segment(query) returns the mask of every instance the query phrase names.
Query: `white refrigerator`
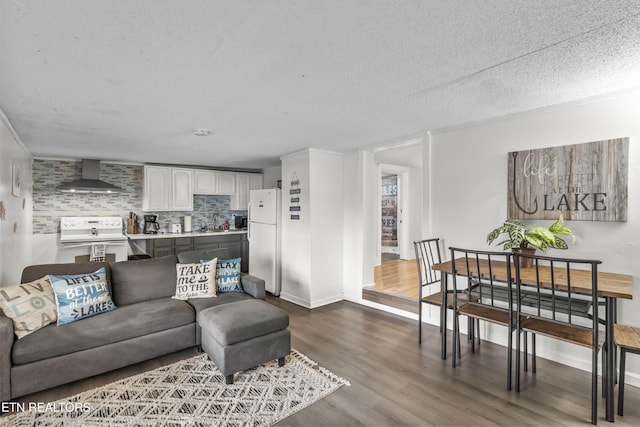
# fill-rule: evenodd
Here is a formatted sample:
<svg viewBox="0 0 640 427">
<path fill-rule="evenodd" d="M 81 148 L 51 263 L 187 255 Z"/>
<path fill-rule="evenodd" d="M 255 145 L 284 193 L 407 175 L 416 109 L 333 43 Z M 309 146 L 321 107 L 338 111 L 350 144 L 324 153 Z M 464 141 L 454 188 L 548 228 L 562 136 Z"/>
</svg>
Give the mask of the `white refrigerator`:
<svg viewBox="0 0 640 427">
<path fill-rule="evenodd" d="M 275 189 L 251 190 L 250 194 L 248 208 L 249 272 L 249 274 L 265 280 L 265 290 L 275 296 L 280 296 L 281 284 L 281 265 L 280 261 L 281 251 L 281 231 L 280 227 L 281 215 L 281 189 Z"/>
</svg>

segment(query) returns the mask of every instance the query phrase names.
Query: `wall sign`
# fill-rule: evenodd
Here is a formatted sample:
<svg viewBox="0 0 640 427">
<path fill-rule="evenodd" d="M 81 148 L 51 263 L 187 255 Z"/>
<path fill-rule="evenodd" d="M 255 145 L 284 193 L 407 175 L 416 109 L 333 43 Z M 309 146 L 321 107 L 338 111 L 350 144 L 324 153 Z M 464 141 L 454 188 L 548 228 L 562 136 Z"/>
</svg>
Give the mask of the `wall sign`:
<svg viewBox="0 0 640 427">
<path fill-rule="evenodd" d="M 295 171 L 294 172 L 291 179 L 289 192 L 290 196 L 290 204 L 289 208 L 291 220 L 300 220 L 300 211 L 301 213 L 300 198 L 301 192 L 299 180 Z"/>
<path fill-rule="evenodd" d="M 512 219 L 557 219 L 557 210 L 562 211 L 566 220 L 605 221 L 627 222 L 628 192 L 628 138 L 616 139 L 532 150 L 510 152 L 508 156 L 508 217 Z"/>
</svg>

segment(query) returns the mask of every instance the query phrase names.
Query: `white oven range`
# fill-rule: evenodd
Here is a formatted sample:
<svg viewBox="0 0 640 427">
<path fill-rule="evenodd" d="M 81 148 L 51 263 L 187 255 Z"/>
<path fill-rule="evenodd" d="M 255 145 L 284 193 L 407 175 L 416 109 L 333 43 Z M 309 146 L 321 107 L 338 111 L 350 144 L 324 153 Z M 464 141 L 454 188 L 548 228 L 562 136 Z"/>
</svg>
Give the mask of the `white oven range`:
<svg viewBox="0 0 640 427">
<path fill-rule="evenodd" d="M 89 217 L 62 217 L 60 230 L 60 262 L 76 262 L 89 260 L 108 260 L 122 261 L 127 260 L 128 252 L 128 240 L 123 231 L 123 222 L 122 217 L 93 216 Z"/>
</svg>

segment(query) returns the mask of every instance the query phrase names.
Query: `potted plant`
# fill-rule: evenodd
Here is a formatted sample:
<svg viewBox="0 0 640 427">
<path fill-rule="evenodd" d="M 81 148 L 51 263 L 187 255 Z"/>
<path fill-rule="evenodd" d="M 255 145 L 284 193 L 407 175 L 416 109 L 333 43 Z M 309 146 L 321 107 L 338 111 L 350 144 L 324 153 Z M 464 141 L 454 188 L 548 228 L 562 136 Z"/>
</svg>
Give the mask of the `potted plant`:
<svg viewBox="0 0 640 427">
<path fill-rule="evenodd" d="M 559 212 L 559 219 L 547 228 L 541 227 L 528 228 L 523 223 L 513 220 L 507 220 L 499 227 L 490 232 L 487 236 L 487 242 L 491 245 L 501 234 L 507 234 L 507 238 L 496 245 L 503 245 L 504 250 L 512 249 L 513 252 L 520 252 L 533 254 L 537 248 L 544 252 L 549 248 L 562 249 L 568 249 L 567 242 L 558 235 L 572 236 L 572 242 L 575 243 L 575 237 L 571 229 L 565 227 L 562 212 Z M 526 258 L 521 261 L 533 261 Z"/>
</svg>

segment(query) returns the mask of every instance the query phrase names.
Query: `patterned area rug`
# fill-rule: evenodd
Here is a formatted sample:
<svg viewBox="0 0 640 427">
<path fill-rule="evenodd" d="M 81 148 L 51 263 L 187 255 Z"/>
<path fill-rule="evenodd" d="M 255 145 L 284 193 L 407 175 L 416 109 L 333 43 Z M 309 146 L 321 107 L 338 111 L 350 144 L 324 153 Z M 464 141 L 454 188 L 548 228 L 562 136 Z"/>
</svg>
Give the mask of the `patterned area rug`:
<svg viewBox="0 0 640 427">
<path fill-rule="evenodd" d="M 275 360 L 257 368 L 236 374 L 234 384 L 226 386 L 224 377 L 205 354 L 137 375 L 37 408 L 27 408 L 22 412 L 0 418 L 0 425 L 21 426 L 228 426 L 269 426 L 310 405 L 348 383 L 295 350 L 291 350 L 284 367 L 279 367 Z"/>
</svg>

